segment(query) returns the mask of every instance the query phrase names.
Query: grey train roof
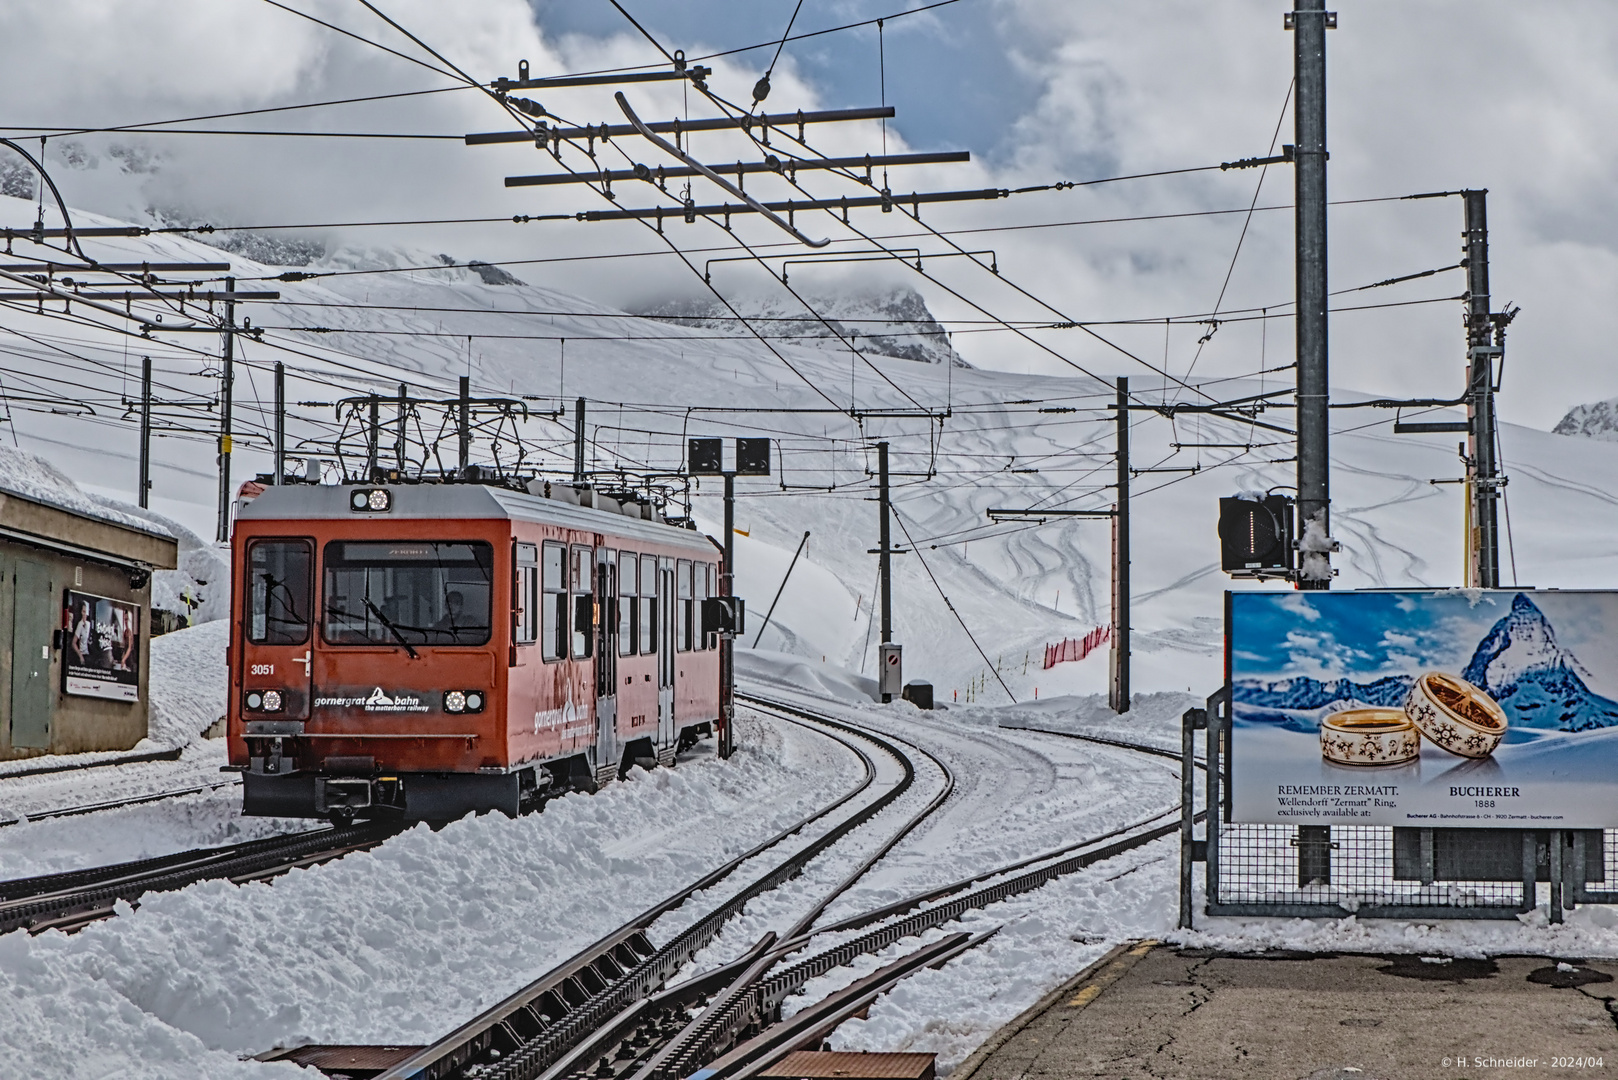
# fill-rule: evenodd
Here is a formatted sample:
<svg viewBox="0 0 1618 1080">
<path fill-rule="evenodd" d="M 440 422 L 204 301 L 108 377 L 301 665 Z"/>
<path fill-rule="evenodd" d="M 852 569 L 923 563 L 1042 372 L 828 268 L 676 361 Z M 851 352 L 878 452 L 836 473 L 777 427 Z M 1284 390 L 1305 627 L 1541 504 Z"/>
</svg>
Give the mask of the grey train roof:
<svg viewBox="0 0 1618 1080">
<path fill-rule="evenodd" d="M 240 510 L 238 520 L 244 522 L 276 520 L 366 518 L 372 520 L 481 519 L 526 521 L 692 549 L 710 558 L 719 554 L 715 545 L 701 534 L 683 528 L 500 488 L 475 484 L 363 485 L 366 489 L 383 488 L 392 493 L 393 507 L 388 512 L 370 513 L 351 510 L 349 499 L 355 485 L 294 484 L 267 488 Z"/>
</svg>

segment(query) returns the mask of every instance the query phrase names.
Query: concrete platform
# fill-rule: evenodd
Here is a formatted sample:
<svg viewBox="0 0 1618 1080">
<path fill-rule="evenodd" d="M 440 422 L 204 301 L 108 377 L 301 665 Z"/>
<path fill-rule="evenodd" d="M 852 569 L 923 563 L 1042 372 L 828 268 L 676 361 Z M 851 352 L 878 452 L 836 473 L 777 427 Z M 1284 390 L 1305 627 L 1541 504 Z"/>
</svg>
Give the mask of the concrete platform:
<svg viewBox="0 0 1618 1080">
<path fill-rule="evenodd" d="M 1474 960 L 1395 955 L 1270 953 L 1236 954 L 1143 944 L 1114 951 L 1002 1030 L 956 1070 L 951 1080 L 1054 1080 L 1162 1078 L 1193 1080 L 1391 1080 L 1531 1075 L 1590 1076 L 1618 1073 L 1618 962 L 1522 957 Z"/>
</svg>

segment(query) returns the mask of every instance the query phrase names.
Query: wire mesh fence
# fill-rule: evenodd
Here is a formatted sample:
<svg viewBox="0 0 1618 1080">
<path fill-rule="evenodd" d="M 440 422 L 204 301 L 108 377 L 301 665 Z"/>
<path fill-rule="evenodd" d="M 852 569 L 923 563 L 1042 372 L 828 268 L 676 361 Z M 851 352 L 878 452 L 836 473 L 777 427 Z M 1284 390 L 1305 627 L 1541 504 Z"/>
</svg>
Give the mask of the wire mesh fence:
<svg viewBox="0 0 1618 1080">
<path fill-rule="evenodd" d="M 1394 906 L 1521 909 L 1524 897 L 1522 840 L 1516 830 L 1433 830 L 1370 826 L 1299 826 L 1226 823 L 1217 829 L 1217 887 L 1209 901 L 1221 905 L 1322 905 L 1346 911 Z"/>
</svg>

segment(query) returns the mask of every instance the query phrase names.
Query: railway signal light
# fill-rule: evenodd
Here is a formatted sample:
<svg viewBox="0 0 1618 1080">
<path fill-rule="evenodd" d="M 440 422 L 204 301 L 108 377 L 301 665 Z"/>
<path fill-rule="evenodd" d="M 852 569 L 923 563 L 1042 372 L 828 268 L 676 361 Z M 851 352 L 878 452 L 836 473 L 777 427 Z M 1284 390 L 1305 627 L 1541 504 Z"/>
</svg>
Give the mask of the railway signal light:
<svg viewBox="0 0 1618 1080">
<path fill-rule="evenodd" d="M 722 461 L 722 452 L 723 440 L 719 438 L 690 438 L 688 442 L 688 466 L 691 475 L 719 475 L 723 474 Z"/>
<path fill-rule="evenodd" d="M 1294 567 L 1294 498 L 1273 494 L 1260 497 L 1232 497 L 1219 499 L 1218 532 L 1221 544 L 1221 567 L 1224 572 L 1239 577 L 1290 577 Z"/>
<path fill-rule="evenodd" d="M 720 438 L 688 438 L 688 471 L 692 476 L 730 474 L 741 476 L 767 476 L 771 474 L 771 439 L 764 437 L 735 439 L 734 468 L 724 468 L 724 440 Z"/>
<path fill-rule="evenodd" d="M 734 637 L 745 633 L 745 602 L 741 597 L 730 595 L 705 598 L 702 603 L 701 616 L 703 634 L 717 633 L 727 637 Z"/>
<path fill-rule="evenodd" d="M 736 449 L 736 471 L 738 475 L 753 476 L 767 476 L 771 474 L 770 451 L 770 438 L 738 438 Z"/>
</svg>

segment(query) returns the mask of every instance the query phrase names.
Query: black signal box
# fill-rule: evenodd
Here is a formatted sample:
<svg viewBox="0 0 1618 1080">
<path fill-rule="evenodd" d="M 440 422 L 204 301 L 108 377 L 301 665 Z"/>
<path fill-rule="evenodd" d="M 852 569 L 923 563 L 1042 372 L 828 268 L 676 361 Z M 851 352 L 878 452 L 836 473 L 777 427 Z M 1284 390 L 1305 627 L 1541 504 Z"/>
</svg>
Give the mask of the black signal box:
<svg viewBox="0 0 1618 1080">
<path fill-rule="evenodd" d="M 1260 499 L 1234 497 L 1219 499 L 1218 531 L 1221 547 L 1221 567 L 1224 572 L 1239 577 L 1289 577 L 1294 567 L 1294 499 L 1280 495 L 1267 495 Z"/>
<path fill-rule="evenodd" d="M 690 475 L 723 475 L 722 456 L 723 440 L 719 438 L 689 438 L 688 443 L 688 460 Z"/>
<path fill-rule="evenodd" d="M 737 438 L 736 474 L 744 476 L 767 476 L 771 474 L 771 440 L 767 438 Z"/>
</svg>

